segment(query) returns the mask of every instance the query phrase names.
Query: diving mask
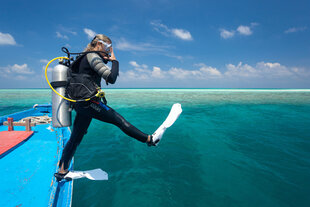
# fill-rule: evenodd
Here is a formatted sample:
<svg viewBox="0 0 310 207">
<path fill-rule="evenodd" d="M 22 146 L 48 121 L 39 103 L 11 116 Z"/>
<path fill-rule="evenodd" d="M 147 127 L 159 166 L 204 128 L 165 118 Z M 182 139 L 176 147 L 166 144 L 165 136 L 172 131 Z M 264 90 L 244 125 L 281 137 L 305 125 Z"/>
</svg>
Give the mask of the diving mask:
<svg viewBox="0 0 310 207">
<path fill-rule="evenodd" d="M 98 40 L 98 42 L 102 43 L 104 46 L 104 52 L 109 53 L 110 53 L 110 50 L 112 46 L 112 44 L 109 44 L 101 40 Z"/>
</svg>

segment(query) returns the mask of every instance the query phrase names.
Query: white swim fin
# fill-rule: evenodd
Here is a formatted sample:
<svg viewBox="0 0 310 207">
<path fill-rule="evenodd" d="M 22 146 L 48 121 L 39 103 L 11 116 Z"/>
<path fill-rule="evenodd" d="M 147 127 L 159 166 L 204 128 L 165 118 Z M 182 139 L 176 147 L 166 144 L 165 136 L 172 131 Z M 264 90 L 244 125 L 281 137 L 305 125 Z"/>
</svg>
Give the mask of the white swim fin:
<svg viewBox="0 0 310 207">
<path fill-rule="evenodd" d="M 152 138 L 153 143 L 157 146 L 160 140 L 162 139 L 163 135 L 167 128 L 168 128 L 173 125 L 173 124 L 178 118 L 182 112 L 181 104 L 177 103 L 173 105 L 167 118 L 166 119 L 158 129 L 153 133 Z"/>
<path fill-rule="evenodd" d="M 68 172 L 64 178 L 64 179 L 68 179 L 68 180 L 72 179 L 87 178 L 91 180 L 108 180 L 108 174 L 104 171 L 101 169 L 93 169 L 95 170 L 81 171 L 72 171 Z"/>
</svg>

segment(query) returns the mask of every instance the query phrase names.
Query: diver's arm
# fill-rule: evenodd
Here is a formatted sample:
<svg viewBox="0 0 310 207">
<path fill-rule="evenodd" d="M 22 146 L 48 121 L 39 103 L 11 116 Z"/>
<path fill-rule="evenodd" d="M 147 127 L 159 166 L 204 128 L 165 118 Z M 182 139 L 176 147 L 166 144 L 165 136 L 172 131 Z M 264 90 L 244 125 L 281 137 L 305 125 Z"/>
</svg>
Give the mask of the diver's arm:
<svg viewBox="0 0 310 207">
<path fill-rule="evenodd" d="M 107 80 L 109 83 L 114 84 L 116 81 L 117 77 L 119 73 L 119 62 L 117 60 L 113 60 L 112 63 L 112 67 L 111 72 L 108 76 Z"/>
<path fill-rule="evenodd" d="M 87 55 L 87 59 L 89 63 L 89 64 L 94 71 L 98 73 L 101 77 L 107 81 L 108 81 L 108 77 L 109 77 L 112 71 L 111 71 L 109 67 L 105 65 L 101 57 L 96 53 L 88 53 Z M 114 60 L 112 63 L 112 67 L 113 69 L 113 64 Z"/>
<path fill-rule="evenodd" d="M 104 56 L 105 59 L 107 59 L 112 62 L 112 67 L 110 75 L 108 75 L 107 82 L 112 83 L 110 84 L 114 84 L 116 81 L 117 77 L 119 74 L 119 63 L 116 59 L 114 52 L 113 47 L 111 47 L 110 50 L 111 55 L 107 57 L 108 56 Z"/>
</svg>

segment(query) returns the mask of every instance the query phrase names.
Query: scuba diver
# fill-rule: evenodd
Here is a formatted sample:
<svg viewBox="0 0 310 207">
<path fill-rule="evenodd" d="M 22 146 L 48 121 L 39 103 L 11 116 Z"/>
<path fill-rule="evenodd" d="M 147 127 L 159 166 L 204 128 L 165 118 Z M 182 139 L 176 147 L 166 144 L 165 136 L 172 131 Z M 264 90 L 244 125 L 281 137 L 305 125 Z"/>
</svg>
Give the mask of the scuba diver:
<svg viewBox="0 0 310 207">
<path fill-rule="evenodd" d="M 73 103 L 73 107 L 76 112 L 76 116 L 74 122 L 71 136 L 64 148 L 61 159 L 59 163 L 59 171 L 54 174 L 58 182 L 65 178 L 66 174 L 68 174 L 68 169 L 73 156 L 77 148 L 87 131 L 92 119 L 94 118 L 104 122 L 112 124 L 120 128 L 127 135 L 136 139 L 141 142 L 145 143 L 149 146 L 156 146 L 160 140 L 163 133 L 160 131 L 151 135 L 143 132 L 138 129 L 122 117 L 122 116 L 109 106 L 108 106 L 104 97 L 102 99 L 95 97 L 89 101 Z M 102 34 L 97 34 L 87 46 L 85 50 L 86 54 L 81 55 L 76 61 L 75 72 L 72 77 L 73 77 L 67 88 L 69 93 L 67 95 L 73 94 L 77 95 L 83 92 L 82 88 L 77 87 L 80 86 L 87 86 L 91 85 L 100 88 L 101 84 L 101 77 L 108 83 L 114 84 L 116 82 L 119 71 L 119 63 L 116 58 L 114 52 L 111 39 Z M 109 61 L 113 63 L 111 69 L 106 65 Z"/>
</svg>

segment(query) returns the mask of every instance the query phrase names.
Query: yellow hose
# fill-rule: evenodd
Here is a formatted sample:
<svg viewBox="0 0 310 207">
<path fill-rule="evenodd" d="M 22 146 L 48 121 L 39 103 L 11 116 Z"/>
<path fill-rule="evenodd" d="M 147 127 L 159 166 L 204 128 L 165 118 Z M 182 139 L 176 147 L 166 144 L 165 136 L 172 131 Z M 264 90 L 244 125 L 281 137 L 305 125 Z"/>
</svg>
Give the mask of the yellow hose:
<svg viewBox="0 0 310 207">
<path fill-rule="evenodd" d="M 70 99 L 65 97 L 60 94 L 53 88 L 48 79 L 47 74 L 47 69 L 50 64 L 54 61 L 58 59 L 65 59 L 69 60 L 69 58 L 67 57 L 58 57 L 56 58 L 55 58 L 48 62 L 48 63 L 45 68 L 45 74 L 46 80 L 51 89 L 59 96 L 66 100 L 73 102 L 77 102 L 76 100 Z"/>
<path fill-rule="evenodd" d="M 48 66 L 54 61 L 58 59 L 65 59 L 69 60 L 69 58 L 67 57 L 59 57 L 55 58 L 48 62 L 48 63 L 45 68 L 45 74 L 46 80 L 51 89 L 59 96 L 66 100 L 73 102 L 77 102 L 77 100 L 70 99 L 65 97 L 60 94 L 54 89 L 50 83 L 49 79 L 48 81 L 47 72 Z M 105 93 L 99 88 L 98 87 L 98 91 L 96 95 L 94 96 L 99 97 L 101 98 L 105 96 Z M 90 98 L 86 98 L 88 99 L 84 99 L 83 101 L 88 101 L 92 99 Z"/>
</svg>

